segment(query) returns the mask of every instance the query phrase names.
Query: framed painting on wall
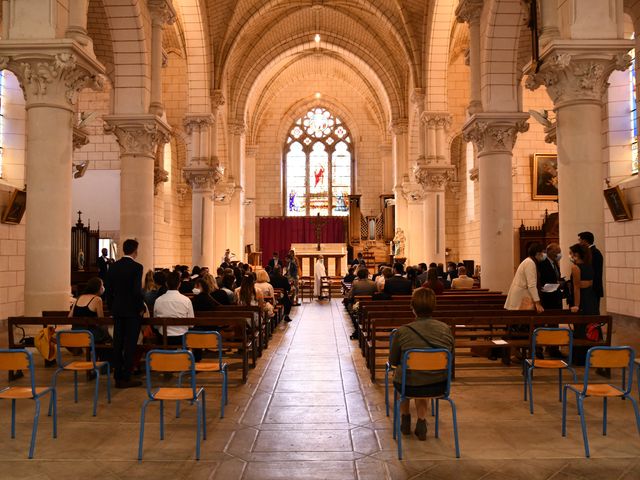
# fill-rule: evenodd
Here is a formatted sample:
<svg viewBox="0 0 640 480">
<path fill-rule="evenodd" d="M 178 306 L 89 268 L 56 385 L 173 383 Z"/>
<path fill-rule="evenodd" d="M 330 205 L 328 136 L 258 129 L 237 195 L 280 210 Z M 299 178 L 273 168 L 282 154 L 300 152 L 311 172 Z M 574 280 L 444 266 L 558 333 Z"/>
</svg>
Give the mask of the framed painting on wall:
<svg viewBox="0 0 640 480">
<path fill-rule="evenodd" d="M 604 189 L 604 196 L 612 216 L 615 221 L 628 221 L 632 220 L 632 214 L 624 198 L 624 194 L 618 185 L 615 187 Z"/>
<path fill-rule="evenodd" d="M 558 166 L 556 154 L 533 154 L 531 161 L 532 163 L 532 200 L 558 201 Z"/>
<path fill-rule="evenodd" d="M 8 204 L 2 216 L 1 221 L 2 223 L 15 224 L 19 224 L 21 221 L 26 209 L 26 191 L 15 189 L 12 193 Z"/>
</svg>

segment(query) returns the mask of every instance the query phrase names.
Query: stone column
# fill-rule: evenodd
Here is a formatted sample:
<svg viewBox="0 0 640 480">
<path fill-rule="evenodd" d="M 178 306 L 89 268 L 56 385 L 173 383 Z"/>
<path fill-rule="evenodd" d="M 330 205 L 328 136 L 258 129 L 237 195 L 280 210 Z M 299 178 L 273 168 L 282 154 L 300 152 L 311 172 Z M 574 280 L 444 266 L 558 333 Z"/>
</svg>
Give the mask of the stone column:
<svg viewBox="0 0 640 480">
<path fill-rule="evenodd" d="M 88 47 L 89 51 L 93 52 L 93 44 L 91 39 L 88 35 L 87 28 L 88 4 L 88 0 L 69 0 L 69 7 L 68 25 L 65 34 L 66 37 L 76 40 L 81 46 Z"/>
<path fill-rule="evenodd" d="M 391 126 L 392 134 L 393 132 L 392 140 L 394 175 L 394 187 L 393 191 L 395 198 L 395 218 L 396 228 L 400 228 L 407 234 L 409 225 L 408 212 L 408 204 L 406 199 L 405 188 L 403 184 L 409 183 L 408 166 L 408 123 L 406 119 L 401 119 L 394 122 Z M 409 253 L 408 248 L 406 248 L 407 256 Z"/>
<path fill-rule="evenodd" d="M 598 244 L 604 244 L 604 201 L 600 192 L 604 189 L 602 163 L 602 97 L 608 86 L 607 80 L 613 70 L 626 70 L 630 64 L 630 58 L 626 53 L 633 45 L 633 40 L 605 40 L 582 42 L 554 40 L 542 53 L 542 64 L 538 73 L 529 75 L 526 81 L 527 88 L 535 89 L 542 85 L 546 86 L 547 92 L 553 101 L 556 114 L 556 137 L 558 152 L 558 174 L 560 242 L 565 249 L 577 241 L 577 234 L 582 231 L 592 231 Z M 562 261 L 563 272 L 569 267 L 567 254 Z"/>
<path fill-rule="evenodd" d="M 162 117 L 164 109 L 162 98 L 162 65 L 163 49 L 162 45 L 163 29 L 165 23 L 172 24 L 176 19 L 176 12 L 172 4 L 172 0 L 149 0 L 147 2 L 152 22 L 151 47 L 151 81 L 150 104 L 149 112 Z"/>
<path fill-rule="evenodd" d="M 170 127 L 154 114 L 140 114 L 138 115 L 111 115 L 103 117 L 105 122 L 104 131 L 115 135 L 120 147 L 121 177 L 120 196 L 121 206 L 120 237 L 121 241 L 131 238 L 137 239 L 140 244 L 137 261 L 143 264 L 145 271 L 154 268 L 154 166 L 158 146 L 169 142 Z"/>
<path fill-rule="evenodd" d="M 245 145 L 245 191 L 244 208 L 245 222 L 245 235 L 244 244 L 252 244 L 254 251 L 257 249 L 256 240 L 256 207 L 255 203 L 256 195 L 256 171 L 257 145 Z"/>
<path fill-rule="evenodd" d="M 540 46 L 544 46 L 552 40 L 559 38 L 560 34 L 558 26 L 558 0 L 543 0 L 539 3 L 541 12 L 540 22 L 540 31 L 539 40 Z"/>
<path fill-rule="evenodd" d="M 480 196 L 480 245 L 483 288 L 505 292 L 509 289 L 514 273 L 514 245 L 512 179 L 512 151 L 518 133 L 528 131 L 527 113 L 479 113 L 470 118 L 463 127 L 463 140 L 474 142 L 477 153 L 477 164 L 479 168 Z"/>
<path fill-rule="evenodd" d="M 227 245 L 237 256 L 239 260 L 243 258 L 245 245 L 244 234 L 245 223 L 244 218 L 245 211 L 244 207 L 245 193 L 244 189 L 245 181 L 245 150 L 244 146 L 245 126 L 242 122 L 229 123 L 228 129 L 229 139 L 229 147 L 228 152 L 229 164 L 227 167 L 228 174 L 227 178 L 228 182 L 228 189 L 233 185 L 233 194 L 230 200 L 229 207 L 227 238 Z"/>
<path fill-rule="evenodd" d="M 469 23 L 470 39 L 470 49 L 469 53 L 470 69 L 470 82 L 471 86 L 470 99 L 470 103 L 468 107 L 468 111 L 470 115 L 481 112 L 483 110 L 481 98 L 481 65 L 480 50 L 481 46 L 480 21 L 484 0 L 460 0 L 455 12 L 456 18 L 459 23 Z"/>
<path fill-rule="evenodd" d="M 214 257 L 215 214 L 214 209 L 214 186 L 222 176 L 222 172 L 217 163 L 210 155 L 210 140 L 211 130 L 215 122 L 212 114 L 188 114 L 184 121 L 185 130 L 190 136 L 187 165 L 183 170 L 183 176 L 192 189 L 192 265 L 206 266 L 213 268 L 217 263 Z"/>
<path fill-rule="evenodd" d="M 382 165 L 382 191 L 386 193 L 391 193 L 394 188 L 394 166 L 393 151 L 391 143 L 379 144 L 379 152 Z"/>
<path fill-rule="evenodd" d="M 104 67 L 84 49 L 71 39 L 58 39 L 53 43 L 40 42 L 35 49 L 33 41 L 3 40 L 0 44 L 0 70 L 8 69 L 16 75 L 23 89 L 26 101 L 27 120 L 26 125 L 26 180 L 28 195 L 28 220 L 26 225 L 25 315 L 39 316 L 43 310 L 67 310 L 70 291 L 70 256 L 72 156 L 73 152 L 74 107 L 80 90 L 88 86 L 98 89 L 102 88 Z"/>
</svg>

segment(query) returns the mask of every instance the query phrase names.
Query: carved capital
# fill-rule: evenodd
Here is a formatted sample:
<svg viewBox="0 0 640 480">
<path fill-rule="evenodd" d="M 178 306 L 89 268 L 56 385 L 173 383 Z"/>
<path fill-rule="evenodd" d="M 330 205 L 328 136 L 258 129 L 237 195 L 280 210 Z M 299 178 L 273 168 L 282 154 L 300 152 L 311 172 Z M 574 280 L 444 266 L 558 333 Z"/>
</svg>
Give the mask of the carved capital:
<svg viewBox="0 0 640 480">
<path fill-rule="evenodd" d="M 518 133 L 526 132 L 529 127 L 527 120 L 530 114 L 524 113 L 478 113 L 469 119 L 463 128 L 463 139 L 468 142 L 473 142 L 477 150 L 479 156 L 492 153 L 511 153 L 517 137 Z"/>
<path fill-rule="evenodd" d="M 193 167 L 185 167 L 183 170 L 183 176 L 185 180 L 190 186 L 193 192 L 211 192 L 215 186 L 223 177 L 223 170 L 218 166 L 214 167 L 207 167 L 203 168 Z"/>
<path fill-rule="evenodd" d="M 173 24 L 177 18 L 176 12 L 171 0 L 148 0 L 147 3 L 152 21 L 155 25 Z"/>
<path fill-rule="evenodd" d="M 121 155 L 145 156 L 155 158 L 158 146 L 169 142 L 170 138 L 170 127 L 158 117 L 152 114 L 143 114 L 141 115 L 111 115 L 103 117 L 105 122 L 103 127 L 105 133 L 115 135 L 121 150 Z"/>
<path fill-rule="evenodd" d="M 525 85 L 529 90 L 534 90 L 544 85 L 556 108 L 560 107 L 568 103 L 575 103 L 592 102 L 601 103 L 603 95 L 609 86 L 608 81 L 610 74 L 615 70 L 625 71 L 631 64 L 631 57 L 625 52 L 633 46 L 625 41 L 618 41 L 614 44 L 599 45 L 601 50 L 594 50 L 596 44 L 592 44 L 575 46 L 563 41 L 553 40 L 545 50 L 541 66 L 537 72 L 532 72 L 526 77 Z M 620 46 L 620 42 L 626 45 Z"/>
<path fill-rule="evenodd" d="M 447 184 L 447 189 L 453 194 L 455 199 L 459 199 L 460 196 L 461 182 L 457 181 L 449 181 Z"/>
<path fill-rule="evenodd" d="M 189 192 L 189 185 L 181 182 L 176 185 L 176 193 L 178 197 L 179 202 L 182 204 L 184 201 L 188 192 Z"/>
<path fill-rule="evenodd" d="M 217 205 L 229 205 L 236 191 L 242 188 L 234 183 L 236 182 L 231 179 L 226 179 L 228 180 L 222 181 L 215 186 L 214 196 L 214 200 Z"/>
<path fill-rule="evenodd" d="M 242 121 L 230 121 L 228 125 L 228 131 L 230 135 L 236 135 L 240 136 L 245 134 L 246 130 L 246 126 L 244 122 Z"/>
<path fill-rule="evenodd" d="M 477 167 L 475 167 L 469 170 L 469 179 L 474 182 L 477 182 L 479 179 L 479 168 Z"/>
<path fill-rule="evenodd" d="M 431 165 L 416 165 L 413 169 L 413 175 L 417 183 L 423 186 L 426 191 L 442 191 L 447 186 L 448 182 L 454 179 L 454 166 L 450 165 L 433 166 Z"/>
<path fill-rule="evenodd" d="M 202 130 L 203 128 L 207 128 L 215 123 L 215 117 L 211 114 L 187 114 L 184 118 L 183 123 L 186 133 L 191 134 L 197 129 Z"/>
<path fill-rule="evenodd" d="M 401 186 L 401 192 L 403 196 L 408 202 L 413 203 L 418 203 L 424 200 L 426 196 L 426 192 L 424 188 L 421 184 L 414 181 L 404 181 Z"/>
<path fill-rule="evenodd" d="M 404 118 L 400 119 L 398 119 L 393 121 L 390 125 L 390 129 L 394 134 L 399 135 L 406 134 L 408 131 L 408 119 Z"/>
<path fill-rule="evenodd" d="M 410 97 L 411 102 L 419 113 L 423 112 L 425 107 L 425 100 L 426 96 L 423 88 L 415 88 L 411 93 L 411 99 Z"/>
<path fill-rule="evenodd" d="M 257 155 L 258 150 L 258 146 L 254 144 L 250 144 L 252 145 L 245 145 L 245 156 L 255 158 Z"/>
<path fill-rule="evenodd" d="M 60 39 L 59 43 L 53 44 L 34 42 L 25 43 L 21 42 L 3 41 L 2 52 L 5 56 L 0 56 L 0 70 L 10 70 L 15 74 L 23 91 L 28 108 L 34 105 L 42 106 L 47 105 L 65 108 L 69 110 L 76 104 L 79 92 L 86 87 L 97 91 L 102 90 L 105 82 L 104 67 L 93 57 L 87 54 L 77 43 L 70 39 Z"/>
<path fill-rule="evenodd" d="M 169 178 L 169 173 L 162 168 L 156 165 L 154 168 L 154 195 L 158 195 L 158 188 L 162 182 L 163 183 L 168 182 Z"/>
<path fill-rule="evenodd" d="M 480 21 L 484 0 L 460 0 L 460 1 L 455 11 L 456 20 L 460 23 L 469 23 L 469 24 Z"/>
<path fill-rule="evenodd" d="M 430 127 L 439 127 L 448 130 L 452 123 L 452 116 L 447 112 L 424 112 L 421 116 L 421 121 L 426 125 Z"/>
</svg>

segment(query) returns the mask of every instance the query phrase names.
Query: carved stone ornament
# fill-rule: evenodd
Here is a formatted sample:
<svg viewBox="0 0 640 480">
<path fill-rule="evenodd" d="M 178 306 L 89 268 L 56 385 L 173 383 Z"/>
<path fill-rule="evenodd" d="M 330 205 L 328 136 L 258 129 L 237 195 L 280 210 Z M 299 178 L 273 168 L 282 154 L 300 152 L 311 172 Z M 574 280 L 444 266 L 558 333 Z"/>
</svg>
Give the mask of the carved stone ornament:
<svg viewBox="0 0 640 480">
<path fill-rule="evenodd" d="M 34 52 L 34 47 L 7 42 L 1 50 L 8 56 L 0 56 L 0 70 L 9 70 L 15 74 L 23 91 L 24 97 L 28 105 L 33 104 L 48 104 L 69 109 L 77 103 L 78 95 L 83 88 L 90 88 L 97 91 L 102 90 L 105 82 L 104 67 L 78 47 L 72 40 L 56 45 L 38 45 L 38 51 Z"/>
<path fill-rule="evenodd" d="M 479 22 L 482 12 L 484 0 L 461 0 L 458 5 L 455 11 L 456 20 L 460 23 L 466 23 Z"/>
<path fill-rule="evenodd" d="M 460 195 L 461 186 L 461 182 L 457 181 L 449 181 L 447 184 L 447 189 L 453 194 L 455 199 L 459 199 Z"/>
<path fill-rule="evenodd" d="M 467 142 L 473 142 L 477 150 L 479 156 L 492 153 L 511 153 L 514 146 L 518 133 L 522 133 L 528 131 L 529 127 L 527 121 L 529 115 L 525 113 L 515 113 L 511 114 L 505 113 L 479 113 L 469 119 L 463 128 L 463 139 Z"/>
<path fill-rule="evenodd" d="M 413 169 L 413 174 L 417 183 L 423 186 L 426 191 L 443 191 L 449 181 L 453 179 L 454 173 L 454 167 L 450 165 L 434 166 L 417 165 Z"/>
<path fill-rule="evenodd" d="M 158 146 L 169 142 L 170 138 L 170 127 L 154 114 L 144 114 L 142 115 L 133 115 L 129 116 L 111 115 L 104 117 L 105 122 L 103 127 L 105 133 L 115 135 L 121 150 L 121 155 L 145 156 L 155 158 Z"/>
<path fill-rule="evenodd" d="M 225 98 L 223 93 L 222 90 L 220 90 L 216 89 L 211 92 L 211 102 L 212 108 L 214 111 L 221 107 L 225 104 Z"/>
<path fill-rule="evenodd" d="M 404 119 L 399 119 L 392 122 L 389 127 L 392 132 L 393 133 L 397 135 L 406 134 L 408 131 L 408 121 L 405 117 Z"/>
<path fill-rule="evenodd" d="M 240 136 L 245 134 L 246 128 L 246 124 L 242 121 L 234 121 L 236 122 L 231 121 L 228 125 L 228 130 L 230 135 L 236 135 Z"/>
<path fill-rule="evenodd" d="M 422 112 L 421 119 L 422 123 L 430 127 L 440 127 L 448 130 L 452 123 L 452 115 L 447 112 Z"/>
<path fill-rule="evenodd" d="M 73 128 L 73 150 L 79 149 L 86 145 L 90 142 L 89 136 L 89 132 L 86 128 L 82 128 L 75 126 Z"/>
<path fill-rule="evenodd" d="M 411 181 L 409 182 L 403 182 L 401 192 L 404 198 L 409 202 L 420 202 L 424 200 L 426 195 L 426 191 L 422 185 L 416 182 Z"/>
<path fill-rule="evenodd" d="M 229 205 L 237 189 L 238 191 L 242 187 L 237 186 L 233 180 L 227 179 L 226 181 L 222 181 L 215 186 L 214 195 L 214 199 L 216 204 L 223 205 Z"/>
<path fill-rule="evenodd" d="M 425 105 L 425 99 L 426 97 L 424 89 L 420 88 L 415 88 L 411 93 L 411 99 L 410 97 L 411 102 L 414 106 L 418 112 L 424 111 Z"/>
<path fill-rule="evenodd" d="M 176 185 L 176 193 L 178 197 L 179 203 L 183 203 L 189 190 L 189 185 L 181 182 Z"/>
<path fill-rule="evenodd" d="M 147 3 L 152 20 L 152 21 L 160 23 L 161 25 L 168 24 L 172 24 L 176 21 L 177 17 L 176 11 L 171 0 L 147 0 Z"/>
<path fill-rule="evenodd" d="M 555 106 L 558 107 L 567 102 L 582 102 L 586 101 L 600 103 L 609 85 L 608 78 L 614 70 L 625 70 L 631 65 L 631 58 L 626 52 L 594 54 L 566 51 L 557 48 L 544 59 L 538 72 L 529 74 L 526 79 L 525 85 L 529 90 L 534 90 L 544 85 Z"/>
<path fill-rule="evenodd" d="M 211 114 L 189 114 L 185 116 L 183 122 L 184 128 L 186 133 L 190 135 L 197 129 L 201 130 L 215 123 L 215 117 Z"/>
<path fill-rule="evenodd" d="M 209 192 L 214 189 L 214 186 L 222 179 L 223 173 L 219 167 L 208 168 L 186 167 L 183 170 L 183 176 L 185 180 L 190 186 L 193 192 Z"/>
<path fill-rule="evenodd" d="M 154 195 L 158 195 L 158 188 L 161 183 L 166 183 L 169 179 L 169 173 L 164 169 L 154 165 Z"/>
<path fill-rule="evenodd" d="M 469 179 L 474 182 L 477 182 L 479 179 L 479 171 L 478 167 L 475 167 L 469 170 Z"/>
</svg>

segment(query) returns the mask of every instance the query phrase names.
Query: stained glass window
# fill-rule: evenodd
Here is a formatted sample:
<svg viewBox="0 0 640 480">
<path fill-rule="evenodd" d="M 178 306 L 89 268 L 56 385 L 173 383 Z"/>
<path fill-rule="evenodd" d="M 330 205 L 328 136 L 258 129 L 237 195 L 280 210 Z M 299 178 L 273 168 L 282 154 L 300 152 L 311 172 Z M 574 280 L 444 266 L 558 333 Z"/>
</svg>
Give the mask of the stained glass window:
<svg viewBox="0 0 640 480">
<path fill-rule="evenodd" d="M 630 100 L 630 111 L 631 135 L 632 165 L 632 174 L 638 174 L 638 127 L 637 108 L 636 85 L 636 60 L 635 49 L 631 49 L 630 54 L 632 57 L 632 62 L 629 71 L 630 79 L 629 83 L 630 87 L 630 92 L 629 96 Z"/>
<path fill-rule="evenodd" d="M 285 168 L 286 216 L 323 215 L 346 216 L 348 212 L 348 197 L 351 192 L 353 154 L 350 134 L 340 119 L 331 114 L 326 108 L 316 107 L 294 122 L 286 141 Z"/>
</svg>

